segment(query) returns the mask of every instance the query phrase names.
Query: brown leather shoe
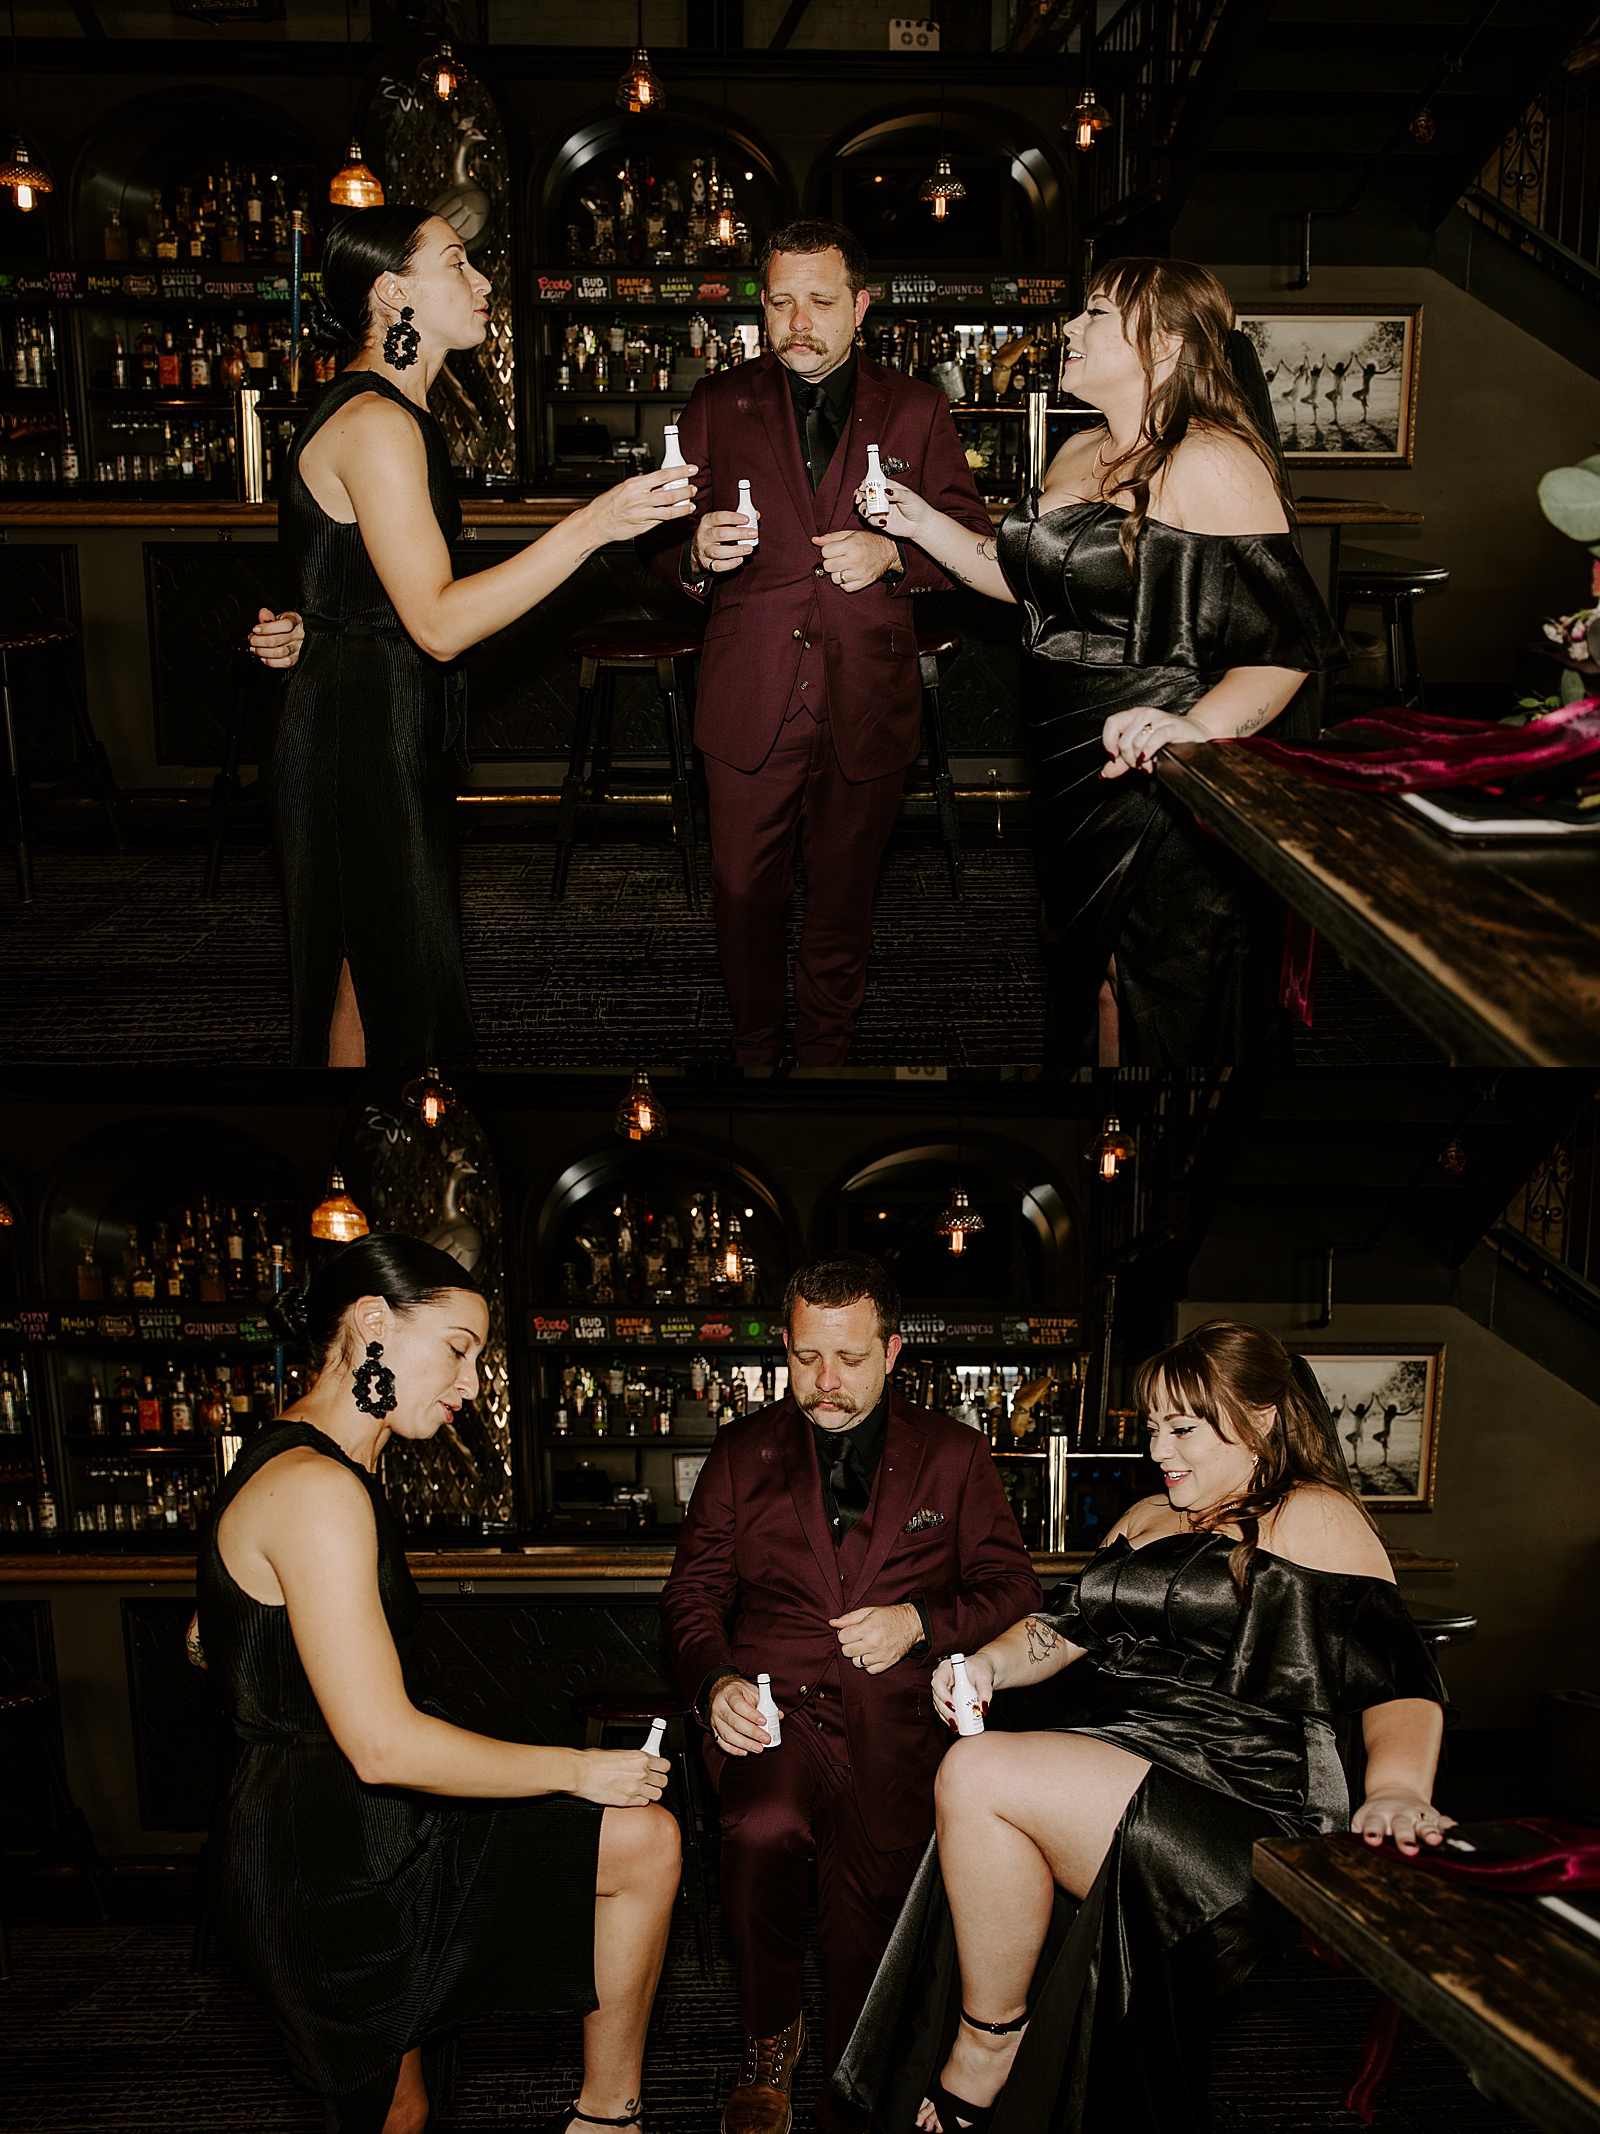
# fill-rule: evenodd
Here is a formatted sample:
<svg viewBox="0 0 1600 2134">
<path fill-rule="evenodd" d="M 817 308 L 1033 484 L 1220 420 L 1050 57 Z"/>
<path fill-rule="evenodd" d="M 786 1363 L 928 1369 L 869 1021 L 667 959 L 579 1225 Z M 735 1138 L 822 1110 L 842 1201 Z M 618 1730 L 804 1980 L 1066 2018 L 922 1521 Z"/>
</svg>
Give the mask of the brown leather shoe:
<svg viewBox="0 0 1600 2134">
<path fill-rule="evenodd" d="M 721 2115 L 721 2134 L 790 2134 L 793 2116 L 790 2090 L 804 2042 L 803 2016 L 797 2014 L 793 2022 L 777 2035 L 763 2038 L 747 2035 L 744 2063 L 739 2082 L 731 2092 Z"/>
</svg>

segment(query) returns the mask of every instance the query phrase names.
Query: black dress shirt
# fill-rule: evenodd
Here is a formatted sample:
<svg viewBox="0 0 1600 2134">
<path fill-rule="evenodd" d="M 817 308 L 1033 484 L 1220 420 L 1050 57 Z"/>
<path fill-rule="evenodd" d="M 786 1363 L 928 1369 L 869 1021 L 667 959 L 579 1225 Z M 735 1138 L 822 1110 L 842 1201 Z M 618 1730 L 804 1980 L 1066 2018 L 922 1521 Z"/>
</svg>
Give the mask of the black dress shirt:
<svg viewBox="0 0 1600 2134">
<path fill-rule="evenodd" d="M 811 464 L 807 436 L 807 400 L 815 383 L 826 397 L 826 414 L 833 433 L 835 450 L 838 441 L 845 433 L 854 398 L 857 372 L 857 359 L 853 348 L 843 363 L 821 380 L 812 381 L 785 365 L 802 458 L 814 492 L 827 470 L 827 463 L 816 467 Z"/>
<path fill-rule="evenodd" d="M 881 1461 L 887 1422 L 887 1398 L 885 1394 L 868 1414 L 848 1429 L 831 1431 L 812 1424 L 821 1479 L 824 1508 L 836 1546 L 867 1509 L 876 1472 Z"/>
</svg>

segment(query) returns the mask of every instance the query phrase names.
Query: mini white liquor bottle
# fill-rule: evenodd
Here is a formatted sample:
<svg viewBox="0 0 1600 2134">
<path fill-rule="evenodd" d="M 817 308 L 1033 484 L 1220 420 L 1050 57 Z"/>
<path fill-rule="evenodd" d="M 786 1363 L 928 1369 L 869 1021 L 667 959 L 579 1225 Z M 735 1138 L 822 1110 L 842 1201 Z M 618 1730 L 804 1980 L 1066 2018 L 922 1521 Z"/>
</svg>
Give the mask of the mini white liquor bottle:
<svg viewBox="0 0 1600 2134">
<path fill-rule="evenodd" d="M 740 516 L 748 523 L 749 535 L 741 544 L 747 552 L 755 548 L 759 541 L 759 514 L 753 504 L 751 493 L 751 485 L 748 480 L 740 479 L 737 510 Z"/>
<path fill-rule="evenodd" d="M 958 1653 L 951 1656 L 953 1676 L 953 1702 L 956 1718 L 956 1729 L 959 1736 L 967 1737 L 982 1734 L 985 1730 L 983 1712 L 966 1671 L 965 1655 Z"/>
<path fill-rule="evenodd" d="M 884 476 L 880 461 L 880 446 L 874 442 L 867 447 L 867 470 L 863 487 L 862 515 L 869 520 L 876 520 L 887 513 L 888 501 Z"/>
<path fill-rule="evenodd" d="M 682 467 L 687 464 L 681 451 L 677 425 L 667 424 L 664 430 L 664 447 L 661 463 L 661 471 Z M 686 479 L 666 485 L 667 491 L 680 490 L 688 486 Z"/>
<path fill-rule="evenodd" d="M 757 1679 L 759 1713 L 770 1737 L 771 1746 L 775 1748 L 781 1744 L 781 1719 L 777 1705 L 772 1693 L 769 1674 L 760 1673 Z"/>
<path fill-rule="evenodd" d="M 658 1717 L 652 1720 L 649 1733 L 643 1746 L 645 1754 L 649 1756 L 660 1755 L 665 1732 L 666 1722 L 664 1718 Z"/>
</svg>

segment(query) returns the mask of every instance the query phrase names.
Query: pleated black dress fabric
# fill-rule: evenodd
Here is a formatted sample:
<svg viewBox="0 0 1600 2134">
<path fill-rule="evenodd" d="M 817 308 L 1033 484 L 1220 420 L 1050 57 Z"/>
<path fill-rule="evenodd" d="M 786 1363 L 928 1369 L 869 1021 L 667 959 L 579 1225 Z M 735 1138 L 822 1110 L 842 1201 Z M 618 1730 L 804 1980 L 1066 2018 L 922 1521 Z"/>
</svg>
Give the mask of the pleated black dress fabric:
<svg viewBox="0 0 1600 2134">
<path fill-rule="evenodd" d="M 564 1795 L 513 1801 L 468 1801 L 364 1784 L 332 1738 L 298 1657 L 285 1609 L 256 1602 L 230 1578 L 214 1538 L 220 1516 L 249 1479 L 286 1450 L 306 1446 L 356 1473 L 369 1493 L 376 1523 L 378 1588 L 414 1704 L 430 1709 L 417 1691 L 414 1640 L 422 1606 L 380 1483 L 321 1432 L 296 1422 L 271 1426 L 247 1443 L 217 1497 L 198 1565 L 200 1632 L 210 1675 L 234 1727 L 238 1754 L 213 1835 L 207 1884 L 214 1917 L 244 1971 L 278 2020 L 296 2077 L 328 2099 L 371 2093 L 379 2127 L 402 2053 L 433 2044 L 489 2009 L 587 2012 L 594 2007 L 593 1932 L 601 1806 Z M 365 2124 L 355 2108 L 329 2121 L 341 2127 Z"/>
<path fill-rule="evenodd" d="M 1021 698 L 1040 877 L 1052 1064 L 1071 1067 L 1091 1059 L 1096 996 L 1114 954 L 1118 973 L 1122 1064 L 1155 1067 L 1232 1064 L 1259 1057 L 1274 1042 L 1282 908 L 1228 848 L 1199 828 L 1156 778 L 1135 772 L 1103 781 L 1102 725 L 1116 711 L 1151 706 L 1181 717 L 1232 667 L 1267 666 L 1314 672 L 1343 662 L 1342 642 L 1290 535 L 1208 536 L 1146 520 L 1130 571 L 1117 539 L 1126 513 L 1108 501 L 1074 501 L 1046 511 L 1031 491 L 1000 528 L 997 558 L 1025 616 Z"/>
<path fill-rule="evenodd" d="M 457 538 L 462 519 L 445 441 L 435 420 L 374 372 L 344 371 L 322 395 L 293 443 L 280 501 L 280 536 L 295 566 L 306 640 L 288 686 L 271 765 L 272 797 L 287 911 L 291 980 L 291 1052 L 295 1065 L 326 1065 L 329 1026 L 342 962 L 348 958 L 370 1066 L 413 1069 L 471 1054 L 473 1027 L 461 946 L 455 798 L 463 765 L 464 682 L 459 667 L 428 658 L 407 634 L 370 560 L 358 525 L 337 523 L 322 510 L 299 474 L 300 455 L 328 417 L 360 393 L 375 392 L 404 408 L 418 423 L 426 445 L 430 502 L 446 541 Z"/>
<path fill-rule="evenodd" d="M 1399 1697 L 1445 1701 L 1436 1671 L 1395 1589 L 1382 1580 L 1309 1570 L 1257 1549 L 1241 1596 L 1230 1576 L 1227 1538 L 1181 1535 L 1134 1550 L 1121 1537 L 1045 1600 L 1040 1616 L 1090 1655 L 1067 1672 L 1088 1697 L 1088 1716 L 1068 1729 L 1114 1743 L 1153 1766 L 1130 1802 L 1094 1888 L 1080 1905 L 1061 1892 L 1029 2000 L 1030 2022 L 996 2113 L 991 2134 L 1194 2134 L 1206 2128 L 1207 2040 L 1227 1997 L 1279 1934 L 1281 1916 L 1255 1891 L 1250 1853 L 1257 1838 L 1326 1832 L 1346 1825 L 1351 1811 L 1334 1731 L 1339 1720 Z M 836 2081 L 843 2092 L 874 2111 L 875 2134 L 906 2134 L 953 2041 L 962 2001 L 954 1938 L 934 1845 L 929 1848 Z"/>
</svg>

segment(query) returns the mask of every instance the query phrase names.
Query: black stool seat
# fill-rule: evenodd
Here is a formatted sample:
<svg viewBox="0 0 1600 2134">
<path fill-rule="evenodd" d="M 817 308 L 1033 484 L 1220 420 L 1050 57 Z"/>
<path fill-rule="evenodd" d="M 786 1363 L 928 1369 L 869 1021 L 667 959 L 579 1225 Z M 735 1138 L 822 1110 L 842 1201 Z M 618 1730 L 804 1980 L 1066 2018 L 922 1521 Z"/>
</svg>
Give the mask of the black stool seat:
<svg viewBox="0 0 1600 2134">
<path fill-rule="evenodd" d="M 1408 595 L 1416 599 L 1448 590 L 1450 572 L 1444 565 L 1371 551 L 1340 548 L 1338 578 L 1341 595 L 1347 599 L 1377 600 Z"/>
<path fill-rule="evenodd" d="M 27 625 L 0 626 L 0 652 L 37 649 L 69 641 L 78 635 L 77 625 L 64 618 L 50 623 Z"/>
<path fill-rule="evenodd" d="M 918 632 L 917 647 L 919 659 L 930 657 L 937 658 L 952 657 L 959 653 L 962 641 L 958 633 L 952 630 L 944 632 Z"/>
<path fill-rule="evenodd" d="M 614 679 L 618 670 L 653 667 L 666 730 L 669 758 L 669 793 L 673 830 L 683 868 L 686 899 L 691 906 L 698 902 L 695 828 L 690 779 L 694 663 L 700 651 L 704 625 L 645 618 L 605 622 L 573 633 L 567 643 L 579 662 L 579 685 L 571 747 L 558 805 L 551 901 L 564 898 L 572 850 L 584 818 L 588 816 L 591 844 L 595 839 L 595 816 L 613 789 L 657 783 L 660 772 L 613 766 Z"/>
<path fill-rule="evenodd" d="M 648 620 L 610 623 L 575 632 L 569 639 L 569 648 L 577 658 L 608 662 L 652 664 L 659 661 L 695 657 L 701 649 L 702 629 L 694 625 L 676 625 Z"/>
<path fill-rule="evenodd" d="M 45 1683 L 37 1681 L 23 1681 L 0 1684 L 0 1717 L 16 1712 L 41 1708 L 51 1700 L 51 1692 Z"/>
<path fill-rule="evenodd" d="M 101 1882 L 99 1856 L 87 1823 L 73 1796 L 46 1722 L 47 1709 L 54 1701 L 54 1691 L 44 1682 L 30 1677 L 0 1676 L 0 1761 L 9 1773 L 20 1774 L 31 1759 L 43 1783 L 56 1819 L 55 1834 L 84 1878 L 102 1922 L 109 1917 Z M 0 1982 L 11 1977 L 9 1948 L 3 1922 L 0 1918 Z M 0 1829 L 0 1845 L 10 1839 L 12 1833 Z"/>
<path fill-rule="evenodd" d="M 1478 1618 L 1471 1612 L 1420 1608 L 1408 1603 L 1407 1610 L 1423 1642 L 1429 1645 L 1441 1645 L 1473 1634 L 1478 1626 Z"/>
</svg>

